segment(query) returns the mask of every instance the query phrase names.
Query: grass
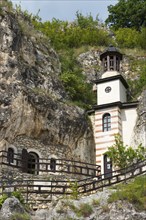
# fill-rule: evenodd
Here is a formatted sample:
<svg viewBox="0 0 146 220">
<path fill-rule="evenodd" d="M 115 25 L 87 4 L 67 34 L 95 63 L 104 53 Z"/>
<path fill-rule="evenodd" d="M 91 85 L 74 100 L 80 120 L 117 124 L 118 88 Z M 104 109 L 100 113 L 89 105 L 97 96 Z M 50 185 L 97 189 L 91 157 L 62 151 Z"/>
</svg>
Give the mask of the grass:
<svg viewBox="0 0 146 220">
<path fill-rule="evenodd" d="M 92 205 L 95 206 L 99 206 L 100 204 L 100 200 L 98 199 L 93 199 L 92 201 Z"/>
<path fill-rule="evenodd" d="M 10 219 L 11 220 L 30 220 L 30 218 L 28 214 L 20 214 L 16 213 L 12 215 Z"/>
<path fill-rule="evenodd" d="M 109 197 L 108 202 L 110 203 L 114 202 L 118 200 L 126 200 L 134 205 L 136 209 L 137 210 L 139 211 L 146 210 L 146 175 L 140 177 L 138 177 L 133 180 L 135 181 L 130 182 L 127 184 L 119 184 L 117 187 L 116 192 L 115 192 Z"/>
<path fill-rule="evenodd" d="M 83 217 L 81 216 L 85 217 L 89 217 L 93 212 L 93 208 L 92 210 L 91 204 L 90 206 L 88 203 L 83 203 L 78 206 L 80 207 L 77 207 L 72 203 L 67 204 L 69 205 L 69 206 L 72 210 L 77 216 L 78 217 Z"/>
<path fill-rule="evenodd" d="M 141 56 L 146 56 L 146 51 L 142 49 L 138 48 L 128 49 L 130 48 L 124 48 L 119 50 L 121 51 L 121 52 L 127 55 L 136 57 Z"/>
</svg>

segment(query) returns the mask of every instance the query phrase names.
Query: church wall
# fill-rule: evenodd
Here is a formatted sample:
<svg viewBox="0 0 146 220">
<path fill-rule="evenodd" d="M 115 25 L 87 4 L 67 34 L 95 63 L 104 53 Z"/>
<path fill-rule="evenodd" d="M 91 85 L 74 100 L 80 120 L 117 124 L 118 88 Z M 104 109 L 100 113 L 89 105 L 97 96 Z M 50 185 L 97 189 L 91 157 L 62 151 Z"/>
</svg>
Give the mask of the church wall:
<svg viewBox="0 0 146 220">
<path fill-rule="evenodd" d="M 131 109 L 125 109 L 121 110 L 122 126 L 122 136 L 124 144 L 130 146 L 131 141 L 134 127 L 136 122 L 137 116 L 136 108 L 131 108 L 133 109 L 129 108 Z"/>
<path fill-rule="evenodd" d="M 96 150 L 96 164 L 101 165 L 101 169 L 102 173 L 104 172 L 103 167 L 103 163 L 104 163 L 103 159 L 103 155 L 111 145 L 113 145 L 115 138 L 115 134 L 120 133 L 120 134 L 122 133 L 121 114 L 120 110 L 118 107 L 115 107 L 111 108 L 99 110 L 96 110 L 95 115 L 94 122 L 93 127 L 94 125 L 94 131 Z M 103 132 L 102 123 L 102 118 L 105 113 L 109 113 L 111 116 L 111 130 Z M 92 123 L 93 121 L 93 116 L 92 118 Z"/>
</svg>

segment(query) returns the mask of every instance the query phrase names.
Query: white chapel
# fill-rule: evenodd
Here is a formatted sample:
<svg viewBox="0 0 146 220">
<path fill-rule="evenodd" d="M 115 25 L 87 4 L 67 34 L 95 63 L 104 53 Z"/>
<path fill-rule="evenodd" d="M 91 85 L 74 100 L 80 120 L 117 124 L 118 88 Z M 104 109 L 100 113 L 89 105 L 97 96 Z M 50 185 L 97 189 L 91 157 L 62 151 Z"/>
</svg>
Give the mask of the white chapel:
<svg viewBox="0 0 146 220">
<path fill-rule="evenodd" d="M 104 154 L 110 146 L 114 144 L 115 138 L 115 134 L 119 133 L 120 134 L 125 145 L 130 146 L 132 136 L 137 117 L 137 112 L 136 110 L 138 105 L 138 101 L 132 102 L 128 102 L 129 87 L 124 77 L 121 73 L 121 66 L 120 62 L 122 61 L 122 55 L 114 46 L 110 46 L 100 55 L 100 59 L 102 64 L 102 73 L 101 78 L 94 81 L 96 86 L 97 96 L 97 104 L 93 106 L 93 109 L 89 112 L 91 116 L 92 124 L 93 122 L 95 144 L 96 150 L 96 164 L 101 165 L 101 169 L 102 173 L 108 173 L 112 170 L 112 166 L 111 162 L 108 157 Z"/>
</svg>

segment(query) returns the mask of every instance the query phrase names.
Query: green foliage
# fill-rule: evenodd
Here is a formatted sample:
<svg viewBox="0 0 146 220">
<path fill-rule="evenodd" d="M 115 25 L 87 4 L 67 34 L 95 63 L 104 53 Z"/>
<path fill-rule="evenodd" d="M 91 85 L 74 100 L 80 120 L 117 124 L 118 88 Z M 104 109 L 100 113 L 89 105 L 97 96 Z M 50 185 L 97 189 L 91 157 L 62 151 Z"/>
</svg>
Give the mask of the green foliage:
<svg viewBox="0 0 146 220">
<path fill-rule="evenodd" d="M 109 212 L 110 210 L 109 206 L 107 205 L 109 204 L 104 204 L 106 205 L 102 205 L 102 211 L 105 212 Z"/>
<path fill-rule="evenodd" d="M 146 90 L 146 64 L 145 60 L 133 60 L 133 62 L 131 62 L 132 71 L 137 73 L 137 80 L 133 80 L 135 81 L 131 80 L 133 79 L 129 80 L 129 84 L 131 88 L 132 96 L 136 97 L 140 95 L 145 88 Z"/>
<path fill-rule="evenodd" d="M 95 28 L 97 27 L 99 22 L 97 16 L 95 22 L 91 14 L 86 16 L 83 16 L 82 13 L 81 14 L 78 10 L 76 13 L 76 25 L 78 25 L 81 29 L 90 28 Z"/>
<path fill-rule="evenodd" d="M 115 35 L 116 41 L 119 46 L 119 47 L 123 48 L 121 47 L 128 48 L 133 48 L 137 47 L 139 41 L 140 33 L 134 29 L 128 28 L 119 28 L 115 33 Z"/>
<path fill-rule="evenodd" d="M 84 203 L 79 206 L 79 211 L 78 216 L 81 217 L 79 216 L 88 217 L 92 214 L 93 211 L 91 205 L 87 204 L 88 203 Z"/>
<path fill-rule="evenodd" d="M 142 176 L 140 177 L 136 177 L 134 181 L 129 183 L 125 185 L 126 184 L 121 184 L 117 186 L 117 188 L 116 192 L 112 193 L 113 194 L 109 197 L 108 202 L 112 203 L 113 202 L 120 200 L 126 200 L 133 204 L 138 210 L 146 210 L 146 176 Z"/>
<path fill-rule="evenodd" d="M 139 31 L 135 30 L 137 29 L 131 28 L 120 28 L 114 32 L 115 36 L 116 43 L 120 46 L 118 47 L 125 48 L 137 48 L 146 49 L 146 28 L 141 28 L 141 30 Z"/>
<path fill-rule="evenodd" d="M 19 20 L 19 27 L 21 31 L 21 35 L 22 34 L 26 36 L 30 37 L 35 35 L 35 31 L 34 28 L 33 30 L 31 26 L 22 20 Z"/>
<path fill-rule="evenodd" d="M 4 202 L 8 197 L 8 195 L 4 194 L 0 196 L 0 207 L 1 209 L 2 205 Z"/>
<path fill-rule="evenodd" d="M 13 191 L 11 195 L 15 197 L 19 200 L 21 204 L 24 204 L 24 199 L 20 191 L 14 191 L 14 193 Z"/>
<path fill-rule="evenodd" d="M 25 11 L 22 10 L 21 5 L 17 5 L 16 3 L 15 8 L 16 12 L 18 15 L 23 14 L 24 18 L 29 21 L 32 22 L 30 21 L 36 22 L 34 21 L 39 22 L 41 21 L 41 19 L 38 14 L 39 14 L 40 10 L 39 9 L 36 15 L 32 15 L 34 14 L 28 12 L 28 10 L 23 10 Z"/>
<path fill-rule="evenodd" d="M 15 213 L 11 216 L 10 220 L 30 220 L 31 219 L 28 214 L 23 213 L 25 214 Z"/>
<path fill-rule="evenodd" d="M 68 51 L 60 56 L 60 58 L 62 65 L 62 73 L 60 77 L 63 83 L 66 90 L 72 101 L 78 105 L 83 108 L 87 108 L 95 102 L 95 98 L 94 94 L 92 90 L 92 86 L 91 84 L 86 82 L 86 78 L 85 75 L 82 74 L 82 70 L 76 60 L 73 50 L 68 50 Z"/>
<path fill-rule="evenodd" d="M 3 16 L 4 16 L 5 12 L 3 9 L 4 8 L 6 8 L 9 13 L 11 13 L 13 11 L 12 2 L 8 0 L 4 0 L 0 1 L 0 15 Z"/>
<path fill-rule="evenodd" d="M 111 5 L 108 7 L 109 15 L 107 19 L 106 18 L 106 23 L 110 26 L 116 30 L 119 28 L 134 28 L 140 31 L 141 27 L 146 27 L 146 1 L 144 0 L 135 0 L 133 3 L 133 0 L 119 0 L 117 4 L 113 6 L 114 5 Z"/>
<path fill-rule="evenodd" d="M 78 208 L 73 204 L 71 203 L 69 203 L 69 206 L 74 212 L 78 217 L 83 217 L 81 216 L 86 217 L 88 217 L 92 214 L 93 210 L 91 206 L 92 205 L 90 205 L 86 203 L 84 203 L 80 204 Z"/>
<path fill-rule="evenodd" d="M 72 183 L 69 179 L 69 185 L 72 192 L 71 193 L 71 198 L 77 200 L 79 196 L 78 188 L 78 184 L 77 181 L 73 182 Z"/>
<path fill-rule="evenodd" d="M 93 199 L 92 201 L 92 205 L 95 206 L 99 206 L 100 204 L 100 200 L 98 199 Z"/>
<path fill-rule="evenodd" d="M 21 204 L 24 204 L 24 200 L 20 191 L 13 191 L 10 195 L 15 197 L 19 200 Z M 0 195 L 0 207 L 2 207 L 2 205 L 4 202 L 9 196 L 5 193 L 5 195 L 4 193 L 1 197 Z"/>
<path fill-rule="evenodd" d="M 33 23 L 36 29 L 39 30 L 49 37 L 50 40 L 55 49 L 59 50 L 62 49 L 72 48 L 76 48 L 80 47 L 84 45 L 92 45 L 90 46 L 97 45 L 106 45 L 106 47 L 109 43 L 109 36 L 107 31 L 100 27 L 99 27 L 97 18 L 95 21 L 91 15 L 83 16 L 81 13 L 77 12 L 76 15 L 76 19 L 74 22 L 70 23 L 66 21 L 62 21 L 58 19 L 53 18 L 52 21 L 47 21 L 43 23 L 37 21 L 37 20 L 33 21 Z"/>
<path fill-rule="evenodd" d="M 142 28 L 140 33 L 139 40 L 139 46 L 144 49 L 146 50 L 146 28 Z"/>
<path fill-rule="evenodd" d="M 115 167 L 117 167 L 121 169 L 126 168 L 126 167 L 138 162 L 144 160 L 146 155 L 146 149 L 140 145 L 138 146 L 136 150 L 135 151 L 132 147 L 124 146 L 124 145 L 119 134 L 118 134 L 116 135 L 115 136 L 115 144 L 108 148 L 108 150 L 105 154 L 110 158 L 111 158 L 112 162 L 113 163 Z"/>
</svg>

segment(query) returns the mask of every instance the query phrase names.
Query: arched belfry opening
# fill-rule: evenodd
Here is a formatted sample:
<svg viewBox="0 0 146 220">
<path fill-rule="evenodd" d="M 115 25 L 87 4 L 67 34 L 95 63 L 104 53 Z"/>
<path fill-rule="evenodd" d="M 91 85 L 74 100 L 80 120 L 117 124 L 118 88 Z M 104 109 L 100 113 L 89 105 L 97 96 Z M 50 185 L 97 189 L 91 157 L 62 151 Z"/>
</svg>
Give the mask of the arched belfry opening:
<svg viewBox="0 0 146 220">
<path fill-rule="evenodd" d="M 120 62 L 122 59 L 122 55 L 118 50 L 118 49 L 111 45 L 100 55 L 100 59 L 102 63 L 103 72 L 110 71 L 118 71 L 119 73 L 120 69 Z"/>
</svg>

